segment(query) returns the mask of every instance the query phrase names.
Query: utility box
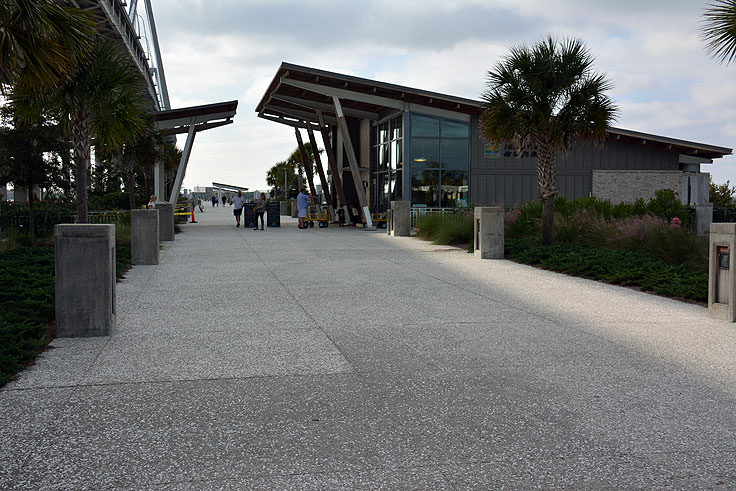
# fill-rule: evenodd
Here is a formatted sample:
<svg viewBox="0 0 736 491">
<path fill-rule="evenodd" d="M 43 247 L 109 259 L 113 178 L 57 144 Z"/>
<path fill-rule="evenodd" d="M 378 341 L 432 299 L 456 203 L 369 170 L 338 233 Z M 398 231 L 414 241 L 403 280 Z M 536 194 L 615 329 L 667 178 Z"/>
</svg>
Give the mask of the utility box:
<svg viewBox="0 0 736 491">
<path fill-rule="evenodd" d="M 411 201 L 391 201 L 390 206 L 390 210 L 387 216 L 387 234 L 395 236 L 410 236 L 411 226 Z"/>
<path fill-rule="evenodd" d="M 712 223 L 710 227 L 709 256 L 709 277 L 708 308 L 713 317 L 732 322 L 736 321 L 736 311 L 735 307 L 736 299 L 734 284 L 734 276 L 735 272 L 733 254 L 736 250 L 736 223 Z"/>
<path fill-rule="evenodd" d="M 88 337 L 109 335 L 116 322 L 116 274 L 115 225 L 107 224 L 59 224 L 54 227 L 55 247 L 55 307 L 56 333 L 57 337 Z"/>
<path fill-rule="evenodd" d="M 131 210 L 131 262 L 135 265 L 154 265 L 159 264 L 159 209 L 142 209 L 140 210 Z"/>
<path fill-rule="evenodd" d="M 476 207 L 474 210 L 474 256 L 483 259 L 504 259 L 504 211 L 503 207 Z"/>
<path fill-rule="evenodd" d="M 174 219 L 174 207 L 172 203 L 168 202 L 158 202 L 155 207 L 159 212 L 159 240 L 164 241 L 173 241 L 175 236 Z"/>
</svg>

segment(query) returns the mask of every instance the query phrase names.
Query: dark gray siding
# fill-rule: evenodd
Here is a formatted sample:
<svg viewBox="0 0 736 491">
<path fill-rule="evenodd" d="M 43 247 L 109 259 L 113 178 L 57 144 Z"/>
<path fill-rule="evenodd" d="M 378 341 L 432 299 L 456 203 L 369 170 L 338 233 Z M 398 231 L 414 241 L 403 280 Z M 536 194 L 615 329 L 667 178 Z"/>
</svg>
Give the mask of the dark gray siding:
<svg viewBox="0 0 736 491">
<path fill-rule="evenodd" d="M 679 170 L 679 156 L 677 151 L 669 151 L 662 146 L 635 144 L 610 138 L 602 148 L 597 148 L 591 143 L 578 144 L 565 156 L 561 154 L 558 158 L 558 186 L 561 194 L 573 199 L 590 195 L 592 188 L 592 169 L 637 170 Z M 478 120 L 475 116 L 471 121 L 471 133 L 477 137 L 471 139 L 470 202 L 479 205 L 498 205 L 511 206 L 534 200 L 538 197 L 536 157 L 509 157 L 485 158 L 484 153 L 484 140 L 479 130 Z"/>
</svg>

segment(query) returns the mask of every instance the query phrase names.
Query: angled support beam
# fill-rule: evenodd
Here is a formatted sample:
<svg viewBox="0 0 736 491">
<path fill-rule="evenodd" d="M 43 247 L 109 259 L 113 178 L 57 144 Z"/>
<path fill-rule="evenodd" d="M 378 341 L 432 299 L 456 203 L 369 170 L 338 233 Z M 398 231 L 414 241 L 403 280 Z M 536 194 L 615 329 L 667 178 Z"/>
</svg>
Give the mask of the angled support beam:
<svg viewBox="0 0 736 491">
<path fill-rule="evenodd" d="M 404 110 L 406 103 L 386 97 L 371 95 L 345 89 L 335 88 L 317 84 L 291 79 L 285 76 L 281 78 L 281 84 L 289 85 L 303 89 L 330 97 L 336 97 L 398 109 Z"/>
<path fill-rule="evenodd" d="M 282 116 L 275 116 L 268 114 L 263 113 L 259 113 L 258 117 L 289 126 L 296 128 L 306 128 L 307 124 L 317 127 L 312 123 L 305 123 L 301 121 L 297 121 L 286 119 Z"/>
<path fill-rule="evenodd" d="M 348 157 L 351 172 L 361 208 L 363 212 L 367 229 L 374 230 L 372 219 L 367 203 L 366 193 L 362 183 L 359 167 L 350 136 L 349 131 L 345 117 L 343 113 L 341 104 L 337 96 L 332 96 L 333 102 L 335 107 L 339 128 L 343 138 L 343 145 Z"/>
<path fill-rule="evenodd" d="M 297 119 L 303 120 L 310 123 L 316 123 L 314 112 L 313 110 L 307 110 L 303 111 L 295 109 L 271 104 L 264 105 L 264 111 L 268 111 L 273 113 L 277 113 Z M 326 117 L 325 119 L 332 124 L 337 124 L 337 119 L 330 117 Z"/>
<path fill-rule="evenodd" d="M 316 188 L 314 184 L 313 173 L 313 167 L 309 164 L 305 147 L 299 129 L 295 127 L 295 132 L 300 154 L 302 165 L 306 172 L 311 194 L 317 196 Z M 312 149 L 314 154 L 315 149 Z"/>
<path fill-rule="evenodd" d="M 196 135 L 196 126 L 193 121 L 188 131 L 187 138 L 180 162 L 172 191 L 172 194 L 169 200 L 175 207 L 180 193 L 181 187 L 190 155 L 195 135 Z"/>
<path fill-rule="evenodd" d="M 328 133 L 328 128 L 324 120 L 322 112 L 319 109 L 316 113 L 320 126 L 320 130 L 332 177 L 332 181 L 338 196 L 338 206 L 342 208 L 346 219 L 349 217 L 348 209 L 341 178 L 337 166 L 337 161 L 330 140 L 330 136 Z"/>
<path fill-rule="evenodd" d="M 327 203 L 331 221 L 335 221 L 336 217 L 329 189 L 329 186 L 322 166 L 320 154 L 318 150 L 314 133 L 311 126 L 307 126 L 307 131 L 314 157 L 316 165 L 322 186 L 322 190 L 324 194 Z"/>
<path fill-rule="evenodd" d="M 312 111 L 318 110 L 331 112 L 335 110 L 331 104 L 324 103 L 288 96 L 275 94 L 270 97 L 272 99 L 303 107 Z M 376 120 L 380 119 L 380 115 L 377 113 L 362 110 L 343 108 L 344 114 L 349 117 L 353 117 L 363 119 Z"/>
</svg>

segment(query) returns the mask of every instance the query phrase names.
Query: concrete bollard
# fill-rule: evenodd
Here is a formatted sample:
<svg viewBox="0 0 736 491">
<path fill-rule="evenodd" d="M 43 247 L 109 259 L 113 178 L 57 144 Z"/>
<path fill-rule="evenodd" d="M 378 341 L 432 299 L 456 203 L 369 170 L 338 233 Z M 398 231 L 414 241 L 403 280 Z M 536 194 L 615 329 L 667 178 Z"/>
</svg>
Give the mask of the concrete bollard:
<svg viewBox="0 0 736 491">
<path fill-rule="evenodd" d="M 298 209 L 296 200 L 291 200 L 291 217 L 294 218 L 298 218 Z"/>
<path fill-rule="evenodd" d="M 474 255 L 482 259 L 504 259 L 504 211 L 503 207 L 476 207 L 474 210 Z"/>
<path fill-rule="evenodd" d="M 708 234 L 713 220 L 713 203 L 698 203 L 695 205 L 696 213 L 695 221 L 696 229 L 696 234 L 699 236 L 704 236 Z"/>
<path fill-rule="evenodd" d="M 387 233 L 394 236 L 410 236 L 411 228 L 411 201 L 391 201 L 390 206 L 390 211 L 387 218 L 390 221 L 387 224 Z"/>
<path fill-rule="evenodd" d="M 137 265 L 152 265 L 159 264 L 159 209 L 142 209 L 140 210 L 131 210 L 131 256 L 132 264 Z"/>
<path fill-rule="evenodd" d="M 711 316 L 731 322 L 736 321 L 736 296 L 734 286 L 734 275 L 736 271 L 733 254 L 736 249 L 736 223 L 713 223 L 710 227 L 709 252 L 709 274 L 708 307 Z"/>
<path fill-rule="evenodd" d="M 55 303 L 56 337 L 85 337 L 109 335 L 116 322 L 116 283 L 115 226 L 108 224 L 59 224 L 54 227 L 55 245 Z"/>
<path fill-rule="evenodd" d="M 155 207 L 159 212 L 159 241 L 173 241 L 175 236 L 174 229 L 174 207 L 172 203 L 166 202 L 158 202 Z"/>
<path fill-rule="evenodd" d="M 280 210 L 280 214 L 281 216 L 285 216 L 288 215 L 288 201 L 283 200 L 285 201 L 279 201 Z"/>
</svg>

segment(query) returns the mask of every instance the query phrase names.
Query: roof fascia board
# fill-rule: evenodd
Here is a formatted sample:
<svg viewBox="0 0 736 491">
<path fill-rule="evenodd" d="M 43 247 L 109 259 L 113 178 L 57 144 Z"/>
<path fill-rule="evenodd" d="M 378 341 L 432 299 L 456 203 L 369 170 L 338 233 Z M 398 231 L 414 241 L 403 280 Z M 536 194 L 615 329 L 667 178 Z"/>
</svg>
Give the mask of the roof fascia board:
<svg viewBox="0 0 736 491">
<path fill-rule="evenodd" d="M 611 134 L 625 136 L 645 140 L 650 140 L 656 142 L 668 144 L 689 149 L 707 151 L 705 152 L 719 153 L 727 155 L 732 153 L 732 149 L 689 141 L 655 135 L 619 128 L 609 127 L 607 131 Z"/>
<path fill-rule="evenodd" d="M 270 98 L 297 105 L 298 105 L 311 110 L 318 110 L 333 112 L 334 108 L 332 105 L 289 96 L 274 94 Z M 373 112 L 348 108 L 343 108 L 344 113 L 348 116 L 357 118 L 375 120 L 379 119 L 379 114 Z"/>
</svg>

